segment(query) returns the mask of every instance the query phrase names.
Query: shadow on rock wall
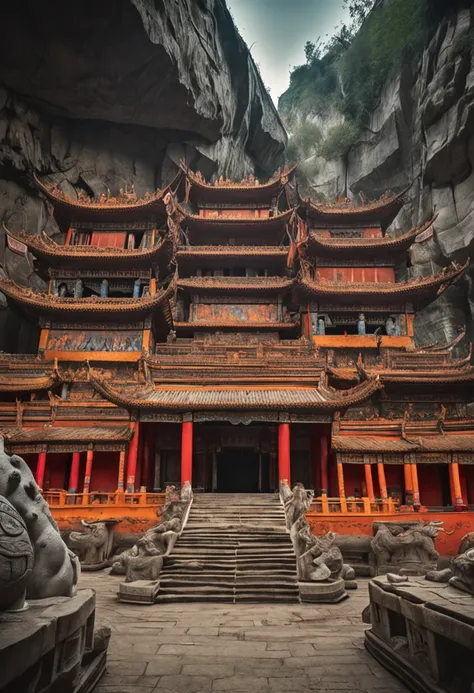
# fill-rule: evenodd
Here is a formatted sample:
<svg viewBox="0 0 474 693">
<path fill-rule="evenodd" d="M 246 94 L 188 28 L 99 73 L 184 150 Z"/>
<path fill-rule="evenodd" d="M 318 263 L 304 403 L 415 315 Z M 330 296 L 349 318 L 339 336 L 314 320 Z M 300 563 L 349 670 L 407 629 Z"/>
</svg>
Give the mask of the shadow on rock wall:
<svg viewBox="0 0 474 693">
<path fill-rule="evenodd" d="M 0 221 L 13 230 L 24 229 L 32 235 L 44 229 L 51 235 L 58 232 L 45 203 L 31 184 L 31 174 L 50 175 L 73 198 L 79 188 L 94 196 L 134 184 L 139 195 L 163 186 L 173 178 L 181 159 L 209 177 L 214 174 L 240 178 L 254 172 L 263 179 L 282 164 L 287 135 L 247 48 L 237 31 L 223 0 L 184 0 L 174 3 L 139 0 L 70 1 L 22 0 L 1 5 L 2 41 L 0 45 Z M 45 286 L 26 261 L 5 249 L 3 226 L 0 241 L 0 260 L 14 280 L 41 290 Z M 26 337 L 22 328 L 16 348 L 26 351 L 35 339 Z M 1 330 L 0 349 L 11 350 L 5 342 L 5 330 Z"/>
</svg>

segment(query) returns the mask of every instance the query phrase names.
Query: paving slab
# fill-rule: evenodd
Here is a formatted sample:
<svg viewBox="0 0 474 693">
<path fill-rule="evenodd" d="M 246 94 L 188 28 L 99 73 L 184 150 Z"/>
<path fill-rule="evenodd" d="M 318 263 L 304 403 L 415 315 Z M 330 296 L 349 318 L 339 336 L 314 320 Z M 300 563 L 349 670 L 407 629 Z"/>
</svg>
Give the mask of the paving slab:
<svg viewBox="0 0 474 693">
<path fill-rule="evenodd" d="M 324 606 L 292 604 L 157 604 L 145 607 L 117 603 L 116 596 L 119 581 L 123 578 L 102 572 L 82 574 L 80 587 L 95 589 L 97 596 L 97 624 L 107 623 L 112 630 L 107 671 L 94 693 L 195 693 L 221 691 L 232 693 L 276 692 L 319 693 L 408 693 L 408 689 L 379 665 L 364 649 L 364 632 L 369 626 L 363 624 L 360 615 L 368 602 L 367 581 L 359 580 L 358 592 L 340 604 Z"/>
</svg>

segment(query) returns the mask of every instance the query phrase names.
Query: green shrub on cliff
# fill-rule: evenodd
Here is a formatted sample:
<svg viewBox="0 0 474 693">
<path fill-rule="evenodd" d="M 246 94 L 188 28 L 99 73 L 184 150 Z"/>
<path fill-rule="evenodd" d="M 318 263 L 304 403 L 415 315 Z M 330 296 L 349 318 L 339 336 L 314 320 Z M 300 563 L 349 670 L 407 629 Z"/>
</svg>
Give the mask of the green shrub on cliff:
<svg viewBox="0 0 474 693">
<path fill-rule="evenodd" d="M 365 115 L 377 104 L 383 84 L 389 75 L 400 69 L 403 64 L 412 64 L 420 54 L 428 34 L 427 9 L 427 0 L 393 0 L 385 5 L 374 10 L 370 15 L 348 48 L 340 57 L 337 67 L 341 79 L 343 94 L 343 107 L 345 112 L 350 114 L 356 122 L 363 123 Z"/>
<path fill-rule="evenodd" d="M 392 0 L 386 4 L 378 6 L 365 18 L 359 31 L 355 35 L 350 27 L 344 27 L 328 42 L 326 54 L 322 58 L 319 43 L 306 45 L 305 49 L 307 64 L 296 67 L 291 73 L 289 89 L 279 98 L 279 110 L 283 116 L 288 116 L 295 109 L 303 118 L 312 113 L 325 114 L 329 105 L 337 108 L 359 126 L 364 124 L 365 116 L 377 104 L 384 81 L 404 63 L 412 63 L 420 54 L 428 34 L 429 20 L 429 0 Z M 360 23 L 364 16 L 364 9 L 361 4 Z M 366 9 L 371 3 L 363 3 Z M 309 49 L 315 45 L 315 52 Z M 356 11 L 360 3 L 355 3 Z"/>
<path fill-rule="evenodd" d="M 319 151 L 319 155 L 325 159 L 342 158 L 346 157 L 350 150 L 355 145 L 359 138 L 360 131 L 356 124 L 349 120 L 346 121 L 329 129 L 326 136 L 322 142 Z"/>
</svg>

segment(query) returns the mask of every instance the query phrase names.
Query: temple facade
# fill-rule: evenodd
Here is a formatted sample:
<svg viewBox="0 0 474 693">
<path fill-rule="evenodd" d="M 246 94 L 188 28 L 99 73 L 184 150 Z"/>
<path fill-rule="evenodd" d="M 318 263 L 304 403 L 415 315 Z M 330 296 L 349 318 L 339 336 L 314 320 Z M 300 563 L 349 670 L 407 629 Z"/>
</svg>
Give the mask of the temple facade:
<svg viewBox="0 0 474 693">
<path fill-rule="evenodd" d="M 474 505 L 474 420 L 469 411 L 474 373 L 464 333 L 450 344 L 417 347 L 413 338 L 415 310 L 438 297 L 468 266 L 450 266 L 431 276 L 415 276 L 409 262 L 409 248 L 429 230 L 431 221 L 396 236 L 385 233 L 404 203 L 404 193 L 367 204 L 317 204 L 301 198 L 293 181 L 294 170 L 279 171 L 269 182 L 220 180 L 212 185 L 183 165 L 170 186 L 139 201 L 132 189 L 112 198 L 70 200 L 59 188 L 37 180 L 39 192 L 48 198 L 62 234 L 58 237 L 7 234 L 10 250 L 33 255 L 38 273 L 47 283 L 47 292 L 37 293 L 3 277 L 0 286 L 11 307 L 40 328 L 37 354 L 0 354 L 0 426 L 7 450 L 24 456 L 61 523 L 113 512 L 130 532 L 153 520 L 165 486 L 190 481 L 195 491 L 243 493 L 274 492 L 283 478 L 316 489 L 312 512 L 322 517 L 369 517 L 407 512 L 431 513 L 467 511 Z"/>
</svg>

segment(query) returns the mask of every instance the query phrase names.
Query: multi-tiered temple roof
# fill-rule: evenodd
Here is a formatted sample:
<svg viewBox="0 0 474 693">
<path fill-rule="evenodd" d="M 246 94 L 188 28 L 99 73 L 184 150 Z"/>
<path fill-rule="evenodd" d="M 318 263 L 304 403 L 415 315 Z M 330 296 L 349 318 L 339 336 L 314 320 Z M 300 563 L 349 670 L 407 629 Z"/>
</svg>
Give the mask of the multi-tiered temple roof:
<svg viewBox="0 0 474 693">
<path fill-rule="evenodd" d="M 412 301 L 416 299 L 433 299 L 440 295 L 450 284 L 467 270 L 469 263 L 469 259 L 463 266 L 454 265 L 437 274 L 412 278 L 405 281 L 391 282 L 334 282 L 311 278 L 308 273 L 302 272 L 297 279 L 297 284 L 304 296 L 335 301 L 360 301 L 366 304 L 371 301 L 395 303 L 401 301 Z"/>
</svg>

